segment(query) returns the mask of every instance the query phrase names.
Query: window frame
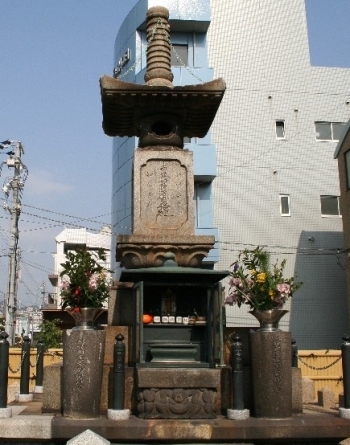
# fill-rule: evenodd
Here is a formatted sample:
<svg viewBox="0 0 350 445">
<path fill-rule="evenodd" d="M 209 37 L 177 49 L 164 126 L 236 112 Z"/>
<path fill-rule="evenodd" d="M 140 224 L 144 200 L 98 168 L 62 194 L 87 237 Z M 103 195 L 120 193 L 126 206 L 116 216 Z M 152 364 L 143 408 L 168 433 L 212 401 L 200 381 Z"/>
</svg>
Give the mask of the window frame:
<svg viewBox="0 0 350 445">
<path fill-rule="evenodd" d="M 336 195 L 320 195 L 320 203 L 321 217 L 326 218 L 341 218 L 342 216 L 340 206 L 340 196 Z M 323 213 L 322 210 L 322 198 L 327 198 L 337 198 L 337 200 L 338 214 L 331 214 Z"/>
<path fill-rule="evenodd" d="M 280 216 L 285 217 L 290 217 L 291 215 L 291 210 L 290 195 L 288 194 L 279 194 L 280 212 Z M 283 207 L 282 200 L 283 198 L 287 198 L 288 206 L 288 213 L 284 213 L 283 211 Z"/>
<path fill-rule="evenodd" d="M 172 43 L 171 48 L 171 67 L 180 67 L 184 66 L 188 67 L 189 65 L 189 46 L 188 42 L 186 43 Z M 182 48 L 186 48 L 187 51 L 186 56 L 186 61 L 183 60 L 180 54 L 178 54 L 183 64 L 179 61 L 178 60 L 174 51 L 174 50 L 178 53 L 177 49 L 180 47 Z M 175 65 L 172 61 L 176 61 Z"/>
<path fill-rule="evenodd" d="M 316 121 L 314 122 L 315 128 L 315 135 L 316 141 L 321 142 L 339 142 L 340 139 L 336 139 L 334 136 L 335 131 L 334 128 L 335 125 L 339 125 L 339 124 L 344 126 L 347 124 L 344 122 L 340 122 L 320 121 Z M 331 135 L 330 139 L 328 139 L 318 138 L 316 128 L 317 124 L 325 125 L 329 125 L 330 131 L 330 135 Z"/>
<path fill-rule="evenodd" d="M 275 127 L 276 139 L 279 140 L 285 140 L 286 138 L 286 127 L 285 120 L 283 119 L 277 119 L 275 122 Z M 279 127 L 283 128 L 283 136 L 279 136 L 277 130 L 278 126 Z M 278 125 L 278 124 L 282 124 L 283 125 Z"/>
</svg>

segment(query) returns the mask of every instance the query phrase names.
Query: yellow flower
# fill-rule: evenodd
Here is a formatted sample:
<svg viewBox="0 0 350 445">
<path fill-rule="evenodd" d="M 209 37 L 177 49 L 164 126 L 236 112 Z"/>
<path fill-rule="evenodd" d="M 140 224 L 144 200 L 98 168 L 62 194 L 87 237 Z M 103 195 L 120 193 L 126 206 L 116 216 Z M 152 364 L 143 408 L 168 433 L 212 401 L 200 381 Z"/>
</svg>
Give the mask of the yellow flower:
<svg viewBox="0 0 350 445">
<path fill-rule="evenodd" d="M 272 300 L 275 298 L 275 294 L 274 290 L 269 290 L 269 292 L 268 293 Z"/>
<path fill-rule="evenodd" d="M 266 273 L 260 272 L 262 273 L 257 274 L 257 282 L 261 283 L 265 282 L 266 278 Z"/>
<path fill-rule="evenodd" d="M 255 271 L 254 269 L 250 271 L 250 273 L 251 275 L 255 275 L 257 273 L 256 270 Z"/>
</svg>

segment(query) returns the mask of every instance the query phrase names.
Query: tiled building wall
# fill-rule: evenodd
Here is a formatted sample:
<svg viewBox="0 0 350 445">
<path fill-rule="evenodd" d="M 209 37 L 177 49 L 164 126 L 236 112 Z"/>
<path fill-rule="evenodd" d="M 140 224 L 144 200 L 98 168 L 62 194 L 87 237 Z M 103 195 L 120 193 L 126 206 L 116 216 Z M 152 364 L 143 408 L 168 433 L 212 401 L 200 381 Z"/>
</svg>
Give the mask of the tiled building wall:
<svg viewBox="0 0 350 445">
<path fill-rule="evenodd" d="M 310 67 L 304 0 L 292 0 L 256 2 L 252 0 L 212 1 L 212 21 L 208 33 L 209 63 L 214 69 L 214 77 L 223 77 L 228 85 L 225 97 L 212 128 L 212 140 L 217 147 L 218 171 L 213 185 L 214 223 L 219 229 L 219 246 L 220 260 L 216 268 L 225 269 L 232 263 L 241 249 L 264 245 L 274 258 L 287 258 L 286 275 L 296 275 L 305 283 L 292 300 L 289 316 L 282 320 L 281 326 L 291 330 L 301 348 L 337 348 L 341 343 L 341 337 L 348 329 L 344 263 L 344 255 L 337 253 L 343 249 L 342 221 L 340 217 L 321 217 L 320 195 L 339 195 L 339 185 L 337 163 L 333 158 L 336 142 L 316 142 L 314 121 L 346 122 L 350 116 L 350 107 L 345 103 L 350 77 L 350 69 Z M 228 324 L 257 326 L 245 309 L 227 307 Z M 280 216 L 279 194 L 290 195 L 291 216 Z M 276 120 L 285 120 L 285 140 L 277 140 L 275 130 Z"/>
<path fill-rule="evenodd" d="M 215 176 L 206 206 L 213 214 L 212 228 L 200 228 L 202 235 L 206 229 L 219 230 L 218 244 L 219 262 L 215 265 L 215 269 L 227 269 L 241 249 L 263 245 L 271 252 L 273 259 L 287 258 L 286 275 L 296 275 L 305 283 L 289 305 L 290 313 L 281 323 L 282 328 L 290 329 L 301 349 L 338 348 L 343 334 L 348 331 L 347 306 L 344 266 L 343 241 L 341 217 L 321 217 L 320 195 L 340 195 L 337 162 L 333 158 L 336 142 L 321 142 L 316 140 L 315 121 L 346 122 L 350 117 L 350 106 L 346 103 L 350 74 L 349 69 L 314 67 L 310 66 L 305 8 L 303 0 L 267 0 L 260 2 L 253 0 L 140 0 L 123 24 L 116 41 L 115 54 L 116 61 L 128 46 L 132 49 L 131 65 L 136 61 L 136 73 L 131 71 L 124 80 L 142 82 L 145 64 L 145 42 L 141 31 L 134 31 L 144 19 L 148 6 L 162 5 L 169 8 L 171 19 L 176 21 L 177 37 L 189 32 L 187 20 L 192 19 L 191 25 L 210 21 L 206 39 L 201 28 L 201 41 L 193 71 L 204 81 L 223 76 L 228 88 L 211 131 L 211 141 L 193 141 L 195 162 L 201 175 Z M 137 143 L 132 139 L 115 140 L 113 167 L 113 195 L 114 233 L 131 233 L 131 177 L 132 155 Z M 227 307 L 227 323 L 236 326 L 257 326 L 253 318 L 242 309 Z M 188 70 L 179 67 L 174 69 L 176 84 L 199 83 Z M 290 195 L 290 216 L 280 216 L 280 194 Z M 276 120 L 285 121 L 285 139 L 279 140 L 276 136 Z M 216 171 L 212 167 L 203 173 L 201 166 L 208 164 L 207 159 L 216 159 Z M 199 147 L 206 144 L 208 156 Z"/>
</svg>

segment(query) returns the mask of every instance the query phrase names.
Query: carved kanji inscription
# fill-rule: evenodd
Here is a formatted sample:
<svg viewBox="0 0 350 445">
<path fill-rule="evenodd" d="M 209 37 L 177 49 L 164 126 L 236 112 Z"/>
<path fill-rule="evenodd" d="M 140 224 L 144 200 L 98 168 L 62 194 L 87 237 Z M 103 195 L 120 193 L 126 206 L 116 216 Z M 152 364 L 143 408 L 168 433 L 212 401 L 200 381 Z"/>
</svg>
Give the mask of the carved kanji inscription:
<svg viewBox="0 0 350 445">
<path fill-rule="evenodd" d="M 150 159 L 141 167 L 140 176 L 141 193 L 140 208 L 140 217 L 142 222 L 150 228 L 169 229 L 179 229 L 188 219 L 187 184 L 187 170 L 178 160 L 160 159 Z"/>
</svg>

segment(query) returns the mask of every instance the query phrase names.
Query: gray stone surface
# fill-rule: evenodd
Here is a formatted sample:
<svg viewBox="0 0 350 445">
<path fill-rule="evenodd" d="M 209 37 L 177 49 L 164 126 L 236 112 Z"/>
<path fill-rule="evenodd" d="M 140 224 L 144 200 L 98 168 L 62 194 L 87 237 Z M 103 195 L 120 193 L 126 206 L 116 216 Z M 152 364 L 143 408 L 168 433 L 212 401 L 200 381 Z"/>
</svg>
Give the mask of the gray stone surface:
<svg viewBox="0 0 350 445">
<path fill-rule="evenodd" d="M 220 409 L 221 393 L 221 369 L 183 368 L 140 368 L 136 370 L 138 386 L 138 400 L 137 411 L 139 417 L 150 419 L 174 419 L 215 418 Z"/>
<path fill-rule="evenodd" d="M 221 371 L 220 369 L 176 368 L 139 368 L 137 371 L 137 380 L 139 388 L 153 388 L 151 387 L 165 388 L 186 387 L 193 388 L 197 387 L 216 388 L 220 387 L 220 377 Z"/>
<path fill-rule="evenodd" d="M 105 330 L 65 330 L 63 336 L 64 361 L 63 366 L 63 416 L 78 419 L 92 419 L 100 416 L 100 403 L 102 387 L 102 379 L 105 341 Z"/>
<path fill-rule="evenodd" d="M 117 410 L 112 409 L 108 409 L 107 414 L 107 418 L 110 420 L 128 420 L 130 417 L 131 413 L 129 409 Z"/>
<path fill-rule="evenodd" d="M 33 394 L 16 394 L 16 396 L 15 398 L 17 402 L 29 402 L 33 401 Z"/>
<path fill-rule="evenodd" d="M 62 390 L 63 368 L 63 362 L 61 363 L 48 366 L 44 366 L 43 385 L 43 405 L 42 409 L 44 413 L 53 412 L 61 412 L 62 406 Z"/>
<path fill-rule="evenodd" d="M 104 438 L 99 435 L 88 429 L 82 433 L 75 437 L 71 439 L 67 442 L 67 445 L 85 445 L 89 444 L 90 445 L 107 445 L 111 442 Z"/>
<path fill-rule="evenodd" d="M 253 393 L 253 412 L 255 417 L 278 418 L 292 417 L 292 378 L 291 355 L 291 333 L 280 331 L 269 332 L 263 331 L 257 331 L 250 334 L 251 344 L 251 357 L 252 371 Z"/>
<path fill-rule="evenodd" d="M 307 377 L 302 377 L 302 385 L 303 403 L 306 404 L 311 403 L 315 403 L 316 399 L 315 384 L 313 380 Z"/>
<path fill-rule="evenodd" d="M 188 235 L 194 235 L 194 212 L 193 195 L 194 191 L 193 176 L 193 152 L 181 150 L 157 150 L 139 149 L 135 151 L 134 160 L 134 203 L 133 226 L 133 234 L 158 235 L 173 233 L 181 234 L 184 238 Z M 159 192 L 163 188 L 163 193 Z"/>
<path fill-rule="evenodd" d="M 339 414 L 341 418 L 350 419 L 350 409 L 343 408 L 339 408 Z M 348 444 L 350 445 L 350 438 Z"/>
<path fill-rule="evenodd" d="M 302 413 L 303 407 L 303 403 L 302 382 L 302 378 L 301 369 L 293 367 L 292 370 L 292 408 L 293 414 Z"/>
<path fill-rule="evenodd" d="M 329 409 L 331 409 L 336 408 L 335 395 L 333 391 L 329 388 L 325 387 L 318 391 L 318 404 L 323 407 Z"/>
<path fill-rule="evenodd" d="M 0 419 L 0 423 L 1 439 L 5 438 L 10 439 L 38 439 L 43 440 L 52 438 L 52 423 L 53 417 L 49 415 L 14 415 L 14 412 L 12 418 Z"/>
<path fill-rule="evenodd" d="M 119 235 L 117 239 L 118 247 L 118 260 L 122 261 L 124 266 L 131 269 L 143 267 L 162 266 L 165 253 L 172 252 L 175 256 L 175 260 L 179 266 L 190 267 L 199 267 L 203 259 L 214 245 L 215 240 L 214 236 L 195 235 L 193 195 L 194 191 L 193 174 L 193 152 L 177 149 L 170 147 L 157 146 L 153 148 L 138 148 L 134 155 L 133 206 L 133 235 Z"/>
<path fill-rule="evenodd" d="M 133 289 L 132 287 L 133 283 L 126 283 L 118 282 L 113 287 L 109 294 L 108 307 L 108 326 L 132 326 L 134 319 L 133 296 Z"/>
<path fill-rule="evenodd" d="M 20 392 L 20 387 L 19 383 L 14 383 L 8 386 L 7 397 L 7 403 L 13 402 L 15 400 L 16 396 L 16 394 Z"/>
<path fill-rule="evenodd" d="M 227 418 L 231 420 L 245 420 L 249 418 L 250 416 L 250 411 L 246 409 L 241 410 L 229 409 L 227 411 Z"/>
<path fill-rule="evenodd" d="M 12 408 L 8 407 L 6 408 L 0 408 L 0 419 L 4 419 L 11 418 L 12 416 Z"/>
</svg>

